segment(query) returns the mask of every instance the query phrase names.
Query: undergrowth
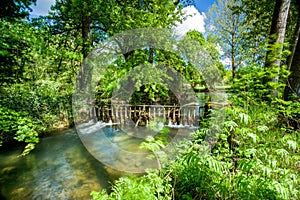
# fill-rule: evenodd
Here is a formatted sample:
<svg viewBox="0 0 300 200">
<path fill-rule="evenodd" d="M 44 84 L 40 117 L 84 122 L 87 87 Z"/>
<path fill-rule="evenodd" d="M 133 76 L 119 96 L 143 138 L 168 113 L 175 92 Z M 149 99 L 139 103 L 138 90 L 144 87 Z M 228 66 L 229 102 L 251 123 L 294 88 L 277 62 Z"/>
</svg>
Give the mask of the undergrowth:
<svg viewBox="0 0 300 200">
<path fill-rule="evenodd" d="M 264 70 L 249 69 L 246 73 L 241 73 L 239 80 L 232 86 L 231 105 L 225 108 L 226 112 L 223 123 L 217 124 L 211 124 L 214 117 L 218 117 L 218 110 L 212 110 L 211 115 L 193 135 L 193 140 L 185 142 L 177 147 L 177 152 L 184 152 L 174 160 L 160 159 L 162 169 L 148 171 L 145 176 L 123 177 L 115 182 L 109 194 L 104 190 L 98 192 L 94 191 L 91 194 L 94 200 L 103 199 L 177 199 L 183 200 L 202 199 L 276 199 L 295 200 L 300 198 L 300 138 L 299 123 L 300 103 L 296 101 L 282 101 L 280 92 L 278 97 L 269 96 L 269 90 L 283 91 L 284 84 L 272 85 L 265 86 L 262 84 L 265 77 Z M 212 140 L 207 137 L 212 131 L 218 132 Z M 158 137 L 156 148 L 161 142 Z M 160 151 L 155 149 L 157 157 Z M 152 144 L 156 143 L 151 139 Z"/>
<path fill-rule="evenodd" d="M 103 190 L 99 192 L 94 191 L 91 193 L 94 199 L 296 199 L 300 196 L 299 180 L 300 182 L 300 151 L 299 147 L 300 141 L 299 132 L 281 124 L 278 118 L 278 109 L 262 103 L 248 105 L 247 108 L 240 106 L 226 107 L 226 119 L 220 132 L 216 135 L 217 141 L 215 145 L 208 151 L 206 147 L 205 135 L 209 126 L 204 126 L 194 134 L 194 140 L 186 143 L 188 148 L 182 155 L 172 162 L 167 160 L 162 170 L 151 170 L 146 175 L 138 177 L 123 177 L 115 182 L 112 191 L 109 195 Z"/>
</svg>

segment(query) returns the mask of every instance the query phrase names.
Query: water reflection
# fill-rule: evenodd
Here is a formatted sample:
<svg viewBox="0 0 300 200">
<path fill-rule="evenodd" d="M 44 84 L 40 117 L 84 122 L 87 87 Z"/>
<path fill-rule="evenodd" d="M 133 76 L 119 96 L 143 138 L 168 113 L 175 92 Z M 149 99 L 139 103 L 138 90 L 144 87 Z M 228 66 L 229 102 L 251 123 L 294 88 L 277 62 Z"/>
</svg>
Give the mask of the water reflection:
<svg viewBox="0 0 300 200">
<path fill-rule="evenodd" d="M 146 136 L 154 133 L 145 127 L 122 129 L 114 127 L 102 127 L 100 131 L 92 125 L 88 125 L 86 130 L 89 137 L 86 137 L 84 142 L 90 145 L 89 151 L 92 151 L 104 159 L 102 163 L 97 160 L 86 150 L 74 129 L 70 129 L 55 136 L 44 138 L 28 156 L 24 157 L 16 157 L 22 153 L 22 148 L 14 148 L 0 151 L 0 199 L 24 200 L 29 199 L 60 199 L 64 200 L 71 199 L 90 199 L 90 195 L 91 190 L 109 189 L 110 183 L 111 182 L 125 173 L 113 169 L 118 169 L 127 168 L 133 171 L 148 168 L 157 168 L 157 163 L 152 160 L 146 159 L 143 153 L 149 154 L 148 151 L 139 147 Z M 180 135 L 177 130 L 173 130 L 169 136 Z M 132 156 L 132 153 L 137 153 L 138 156 Z M 191 132 L 188 129 L 186 133 Z M 111 164 L 109 165 L 103 165 L 107 163 Z"/>
<path fill-rule="evenodd" d="M 150 160 L 149 157 L 152 152 L 150 152 L 145 149 L 140 148 L 140 144 L 149 136 L 154 136 L 158 134 L 158 131 L 153 130 L 146 127 L 141 127 L 121 126 L 108 124 L 104 128 L 102 122 L 90 122 L 88 123 L 81 124 L 76 127 L 81 140 L 90 153 L 98 160 L 110 168 L 128 173 L 136 173 L 141 174 L 145 172 L 147 168 L 158 168 L 158 163 L 156 159 Z M 168 157 L 170 153 L 169 147 L 174 148 L 173 147 L 177 142 L 177 140 L 181 140 L 184 138 L 188 138 L 192 129 L 188 128 L 183 129 L 179 128 L 176 129 L 172 128 L 167 136 L 167 140 L 170 144 L 165 148 L 161 150 L 168 151 Z"/>
<path fill-rule="evenodd" d="M 21 153 L 22 149 L 11 149 L 0 153 L 0 184 L 2 199 L 15 199 L 17 200 L 24 199 L 88 199 L 91 190 L 99 190 L 102 188 L 108 188 L 109 184 L 108 181 L 112 179 L 106 171 L 103 165 L 96 160 L 85 150 L 74 129 L 71 129 L 59 135 L 43 139 L 34 151 L 24 158 L 16 157 Z"/>
</svg>

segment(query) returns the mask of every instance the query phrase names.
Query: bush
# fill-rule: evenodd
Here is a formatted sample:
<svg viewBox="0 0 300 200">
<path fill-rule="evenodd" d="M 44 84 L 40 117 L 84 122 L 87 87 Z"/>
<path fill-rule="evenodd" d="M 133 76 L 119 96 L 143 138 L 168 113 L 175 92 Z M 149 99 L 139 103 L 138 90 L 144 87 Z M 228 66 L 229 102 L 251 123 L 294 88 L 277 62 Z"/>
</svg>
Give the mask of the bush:
<svg viewBox="0 0 300 200">
<path fill-rule="evenodd" d="M 93 199 L 296 199 L 300 195 L 299 184 L 300 159 L 298 154 L 300 141 L 298 132 L 286 133 L 278 121 L 276 108 L 268 106 L 267 104 L 258 105 L 254 104 L 243 107 L 234 106 L 227 109 L 227 116 L 222 129 L 217 135 L 218 140 L 210 152 L 204 150 L 206 146 L 202 138 L 207 132 L 207 128 L 202 128 L 195 133 L 194 141 L 186 143 L 189 147 L 187 151 L 176 160 L 172 162 L 165 163 L 160 170 L 150 171 L 147 175 L 139 177 L 128 177 L 119 179 L 112 188 L 112 192 L 108 194 L 104 191 L 96 192 L 92 192 Z"/>
<path fill-rule="evenodd" d="M 56 126 L 54 125 L 64 120 L 68 120 L 72 118 L 71 99 L 72 95 L 72 91 L 66 91 L 63 89 L 61 84 L 54 81 L 46 80 L 41 80 L 34 83 L 20 84 L 14 84 L 6 87 L 2 87 L 1 96 L 1 105 L 8 108 L 12 110 L 21 111 L 27 111 L 27 116 L 34 120 L 34 121 L 38 120 L 42 123 L 45 128 L 51 128 Z"/>
<path fill-rule="evenodd" d="M 159 175 L 158 170 L 149 170 L 146 176 L 136 177 L 122 177 L 116 181 L 114 186 L 112 188 L 112 192 L 109 194 L 103 190 L 99 192 L 93 191 L 91 194 L 94 199 L 109 200 L 122 199 L 138 199 L 138 200 L 142 199 L 153 200 L 160 199 L 171 200 L 171 186 L 166 179 Z"/>
<path fill-rule="evenodd" d="M 0 110 L 0 118 L 2 119 L 0 122 L 0 144 L 1 146 L 3 142 L 8 142 L 14 139 L 20 142 L 25 142 L 26 144 L 25 148 L 21 155 L 25 155 L 29 153 L 35 146 L 39 141 L 38 135 L 38 131 L 44 130 L 39 121 L 33 121 L 31 118 L 27 117 L 28 113 L 23 111 L 17 112 L 13 110 L 9 109 L 5 107 L 1 107 Z"/>
</svg>

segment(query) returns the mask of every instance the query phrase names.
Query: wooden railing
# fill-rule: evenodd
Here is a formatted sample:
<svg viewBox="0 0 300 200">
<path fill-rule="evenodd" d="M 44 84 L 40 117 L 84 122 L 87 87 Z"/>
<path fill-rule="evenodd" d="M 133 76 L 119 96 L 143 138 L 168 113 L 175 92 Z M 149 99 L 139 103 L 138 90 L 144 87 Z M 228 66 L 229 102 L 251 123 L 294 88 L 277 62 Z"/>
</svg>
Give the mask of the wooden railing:
<svg viewBox="0 0 300 200">
<path fill-rule="evenodd" d="M 104 105 L 100 107 L 96 108 L 96 115 L 99 120 L 105 122 L 110 122 L 117 123 L 121 125 L 125 125 L 133 122 L 135 126 L 144 126 L 150 121 L 158 119 L 164 121 L 170 125 L 181 124 L 186 126 L 189 125 L 199 126 L 199 120 L 204 116 L 207 111 L 205 109 L 205 105 L 199 105 L 196 103 L 192 103 L 183 106 L 159 105 L 132 105 L 128 104 L 116 105 Z"/>
</svg>

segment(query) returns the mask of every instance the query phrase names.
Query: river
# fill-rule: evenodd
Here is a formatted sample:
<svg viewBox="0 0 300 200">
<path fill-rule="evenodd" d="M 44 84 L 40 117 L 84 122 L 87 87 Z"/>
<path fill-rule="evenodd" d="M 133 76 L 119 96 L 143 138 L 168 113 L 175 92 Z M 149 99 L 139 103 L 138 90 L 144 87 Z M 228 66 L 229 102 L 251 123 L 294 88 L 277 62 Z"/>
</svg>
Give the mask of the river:
<svg viewBox="0 0 300 200">
<path fill-rule="evenodd" d="M 0 177 L 1 199 L 14 199 L 18 200 L 25 199 L 87 199 L 91 190 L 99 190 L 104 188 L 108 188 L 109 184 L 110 176 L 107 172 L 102 164 L 90 155 L 82 144 L 77 134 L 75 129 L 69 129 L 57 135 L 42 139 L 35 149 L 28 155 L 24 157 L 18 157 L 22 151 L 22 148 L 13 148 L 0 152 Z"/>
<path fill-rule="evenodd" d="M 22 147 L 14 147 L 0 151 L 0 199 L 19 200 L 34 199 L 32 200 L 57 199 L 65 200 L 72 199 L 91 199 L 90 194 L 91 190 L 109 189 L 111 182 L 125 173 L 114 169 L 122 169 L 129 166 L 128 170 L 141 170 L 147 167 L 156 167 L 155 162 L 143 159 L 114 154 L 116 146 L 128 152 L 146 152 L 138 146 L 143 141 L 143 137 L 134 137 L 135 132 L 140 132 L 147 133 L 146 129 L 136 129 L 127 133 L 110 127 L 104 127 L 102 134 L 97 131 L 92 131 L 91 136 L 84 143 L 90 142 L 89 149 L 96 149 L 98 146 L 98 151 L 104 155 L 104 162 L 101 162 L 93 157 L 87 150 L 78 136 L 76 129 L 69 129 L 57 134 L 42 139 L 33 151 L 28 155 L 24 157 L 18 157 L 22 151 Z M 112 142 L 106 143 L 105 147 L 103 138 L 100 138 L 104 136 Z"/>
</svg>

